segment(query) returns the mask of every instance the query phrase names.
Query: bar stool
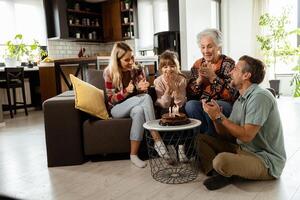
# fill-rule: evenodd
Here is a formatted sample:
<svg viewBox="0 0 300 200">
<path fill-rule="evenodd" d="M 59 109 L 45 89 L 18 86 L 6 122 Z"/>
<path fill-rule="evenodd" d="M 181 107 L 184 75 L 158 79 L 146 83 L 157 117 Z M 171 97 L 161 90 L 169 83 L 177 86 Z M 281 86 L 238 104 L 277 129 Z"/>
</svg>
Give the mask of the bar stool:
<svg viewBox="0 0 300 200">
<path fill-rule="evenodd" d="M 0 88 L 4 88 L 6 89 L 8 102 L 10 113 L 11 118 L 13 118 L 13 114 L 12 110 L 14 109 L 14 114 L 16 114 L 17 104 L 22 104 L 25 111 L 26 117 L 28 114 L 26 100 L 24 82 L 24 68 L 22 67 L 5 67 L 5 80 L 0 81 Z M 22 92 L 22 94 L 23 102 L 17 102 L 16 99 L 16 88 L 21 88 Z M 13 105 L 12 105 L 10 93 L 10 89 L 14 90 L 13 91 Z"/>
</svg>

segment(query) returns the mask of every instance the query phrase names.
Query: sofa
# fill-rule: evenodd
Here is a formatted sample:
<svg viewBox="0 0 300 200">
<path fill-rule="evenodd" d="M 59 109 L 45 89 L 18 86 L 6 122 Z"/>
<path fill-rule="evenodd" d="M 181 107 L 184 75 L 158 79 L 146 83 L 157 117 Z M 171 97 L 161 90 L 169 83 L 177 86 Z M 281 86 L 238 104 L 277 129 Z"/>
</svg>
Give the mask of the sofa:
<svg viewBox="0 0 300 200">
<path fill-rule="evenodd" d="M 75 97 L 73 91 L 67 91 L 59 95 L 45 101 L 43 104 L 45 127 L 45 134 L 47 154 L 48 167 L 75 165 L 82 164 L 88 160 L 88 156 L 101 154 L 103 155 L 117 153 L 128 153 L 130 149 L 129 132 L 130 134 L 131 118 L 116 119 L 102 120 L 91 116 L 79 110 L 75 109 Z M 88 70 L 86 76 L 86 81 L 100 89 L 104 89 L 103 71 L 97 70 Z"/>
<path fill-rule="evenodd" d="M 130 142 L 129 140 L 131 124 L 131 118 L 113 119 L 103 120 L 91 116 L 79 110 L 75 109 L 75 96 L 73 91 L 67 91 L 49 99 L 43 103 L 46 145 L 48 166 L 49 167 L 75 165 L 81 164 L 89 160 L 91 156 L 96 155 L 118 154 L 123 153 L 129 153 L 130 149 Z M 91 69 L 86 71 L 86 82 L 91 84 L 100 89 L 104 89 L 103 71 Z M 140 150 L 143 155 L 145 155 L 147 150 L 145 141 L 143 141 Z M 155 102 L 156 97 L 154 88 L 151 88 L 150 94 Z M 182 72 L 187 75 L 188 71 Z"/>
</svg>

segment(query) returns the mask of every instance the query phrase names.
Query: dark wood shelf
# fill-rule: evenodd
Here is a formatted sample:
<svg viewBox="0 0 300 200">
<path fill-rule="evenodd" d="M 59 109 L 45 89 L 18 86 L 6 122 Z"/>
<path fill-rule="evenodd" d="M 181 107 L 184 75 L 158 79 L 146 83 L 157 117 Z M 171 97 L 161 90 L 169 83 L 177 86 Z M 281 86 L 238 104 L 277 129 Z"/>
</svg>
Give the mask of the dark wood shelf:
<svg viewBox="0 0 300 200">
<path fill-rule="evenodd" d="M 72 9 L 67 9 L 68 12 L 78 14 L 92 15 L 95 16 L 103 16 L 99 13 L 98 13 L 87 11 L 78 10 Z"/>
<path fill-rule="evenodd" d="M 99 26 L 93 26 L 81 25 L 69 24 L 69 27 L 78 28 L 85 28 L 89 29 L 87 28 L 96 29 L 101 29 L 101 27 Z"/>
<path fill-rule="evenodd" d="M 122 26 L 134 26 L 134 23 L 132 22 L 128 23 L 122 23 Z"/>
<path fill-rule="evenodd" d="M 134 39 L 136 37 L 131 36 L 133 37 L 122 37 L 122 39 L 127 40 Z"/>
<path fill-rule="evenodd" d="M 103 40 L 101 39 L 95 39 L 97 40 L 93 39 L 79 38 L 70 37 L 69 39 L 72 41 L 77 42 L 103 42 Z"/>
<path fill-rule="evenodd" d="M 121 12 L 133 12 L 133 9 L 131 8 L 129 9 L 122 9 Z"/>
</svg>

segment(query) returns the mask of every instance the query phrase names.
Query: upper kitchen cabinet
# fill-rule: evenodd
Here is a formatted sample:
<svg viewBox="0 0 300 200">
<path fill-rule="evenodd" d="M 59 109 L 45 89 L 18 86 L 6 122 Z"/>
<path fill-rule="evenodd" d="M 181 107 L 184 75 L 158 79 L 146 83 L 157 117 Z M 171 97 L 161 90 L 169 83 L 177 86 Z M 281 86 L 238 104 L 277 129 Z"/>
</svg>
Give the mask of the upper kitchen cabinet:
<svg viewBox="0 0 300 200">
<path fill-rule="evenodd" d="M 103 39 L 102 13 L 101 3 L 90 3 L 81 1 L 67 0 L 67 12 L 68 30 L 68 34 L 69 38 L 72 38 L 77 40 L 90 41 L 102 41 Z"/>
<path fill-rule="evenodd" d="M 122 39 L 131 39 L 136 37 L 137 29 L 137 18 L 136 14 L 137 6 L 136 1 L 132 0 L 120 0 L 120 5 L 121 23 L 121 29 Z"/>
<path fill-rule="evenodd" d="M 101 3 L 89 3 L 84 1 L 76 0 L 44 0 L 44 5 L 46 17 L 48 39 L 72 39 L 78 41 L 93 41 L 98 42 L 102 41 L 103 37 L 102 12 Z"/>
<path fill-rule="evenodd" d="M 104 41 L 118 41 L 122 40 L 121 23 L 120 4 L 120 0 L 109 0 L 102 3 L 103 21 L 103 27 L 104 27 L 103 31 L 103 35 Z"/>
<path fill-rule="evenodd" d="M 136 1 L 131 0 L 129 6 L 126 5 L 124 0 L 109 0 L 96 3 L 92 3 L 82 0 L 44 0 L 45 12 L 46 16 L 48 39 L 71 39 L 75 41 L 106 42 L 117 41 L 134 38 L 137 32 L 136 19 Z"/>
<path fill-rule="evenodd" d="M 69 37 L 67 20 L 66 11 L 67 8 L 65 0 L 43 0 L 44 4 L 45 15 L 47 28 L 47 37 L 50 39 L 65 39 Z"/>
</svg>

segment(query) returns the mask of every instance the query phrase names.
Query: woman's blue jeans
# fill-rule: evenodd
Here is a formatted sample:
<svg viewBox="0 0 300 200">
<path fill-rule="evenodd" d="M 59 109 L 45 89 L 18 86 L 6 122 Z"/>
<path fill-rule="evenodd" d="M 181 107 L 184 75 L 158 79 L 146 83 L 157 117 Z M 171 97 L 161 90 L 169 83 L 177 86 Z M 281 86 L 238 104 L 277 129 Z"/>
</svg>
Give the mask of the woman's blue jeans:
<svg viewBox="0 0 300 200">
<path fill-rule="evenodd" d="M 201 122 L 200 131 L 198 127 L 197 133 L 198 132 L 203 133 L 213 136 L 216 136 L 217 133 L 216 132 L 214 125 L 212 121 L 209 117 L 207 113 L 203 110 L 202 103 L 201 101 L 195 100 L 191 100 L 187 102 L 185 106 L 185 110 L 188 116 L 188 117 L 197 119 L 201 120 L 202 124 Z M 232 104 L 225 101 L 219 100 L 216 101 L 221 108 L 222 106 L 222 113 L 227 117 L 229 117 L 231 113 L 232 109 Z"/>
</svg>

